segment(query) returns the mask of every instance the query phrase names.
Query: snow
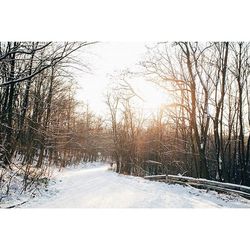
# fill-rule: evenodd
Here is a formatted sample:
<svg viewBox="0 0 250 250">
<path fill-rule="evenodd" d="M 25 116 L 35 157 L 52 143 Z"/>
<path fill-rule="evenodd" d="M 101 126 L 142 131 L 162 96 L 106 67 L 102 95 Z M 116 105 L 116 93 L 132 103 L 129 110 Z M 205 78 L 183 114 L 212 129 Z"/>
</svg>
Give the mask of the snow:
<svg viewBox="0 0 250 250">
<path fill-rule="evenodd" d="M 243 208 L 250 207 L 250 201 L 244 198 L 237 196 L 222 194 L 212 191 L 208 192 L 190 187 L 185 187 L 178 184 L 174 185 L 146 180 L 142 178 L 129 176 L 120 175 L 109 170 L 109 164 L 101 163 L 92 163 L 84 164 L 65 169 L 61 172 L 57 172 L 49 185 L 46 196 L 36 197 L 24 204 L 20 207 L 27 208 L 215 208 L 222 207 Z"/>
<path fill-rule="evenodd" d="M 192 181 L 197 181 L 197 180 L 211 184 L 218 184 L 218 182 L 217 181 L 209 180 L 202 178 L 196 178 L 185 176 L 178 174 L 178 176 L 179 176 L 183 179 L 190 180 L 190 181 L 194 180 Z M 240 188 L 244 189 L 249 192 L 250 192 L 250 187 L 242 185 L 229 183 L 227 182 L 221 182 L 220 184 L 223 186 L 225 186 L 233 188 Z M 170 177 L 175 177 L 175 175 L 167 175 Z"/>
<path fill-rule="evenodd" d="M 16 163 L 11 165 L 11 169 L 6 169 L 0 168 L 0 175 L 3 178 L 1 182 L 0 189 L 0 208 L 5 208 L 18 205 L 22 203 L 27 202 L 34 197 L 41 197 L 48 196 L 47 190 L 47 183 L 55 168 L 53 167 L 49 169 L 42 174 L 37 171 L 34 167 L 30 166 L 30 177 L 34 173 L 40 175 L 39 182 L 35 182 L 32 184 L 29 182 L 25 191 L 24 186 L 24 175 L 26 170 L 26 166 L 22 166 L 17 160 Z M 52 193 L 49 194 L 52 195 Z"/>
</svg>

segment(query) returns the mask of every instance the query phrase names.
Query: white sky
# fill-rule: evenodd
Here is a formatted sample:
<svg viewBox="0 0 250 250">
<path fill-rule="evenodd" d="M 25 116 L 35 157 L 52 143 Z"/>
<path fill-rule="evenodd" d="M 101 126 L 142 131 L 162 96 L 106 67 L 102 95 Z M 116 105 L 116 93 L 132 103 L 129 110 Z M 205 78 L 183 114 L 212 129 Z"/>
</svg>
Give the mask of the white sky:
<svg viewBox="0 0 250 250">
<path fill-rule="evenodd" d="M 89 104 L 89 108 L 98 114 L 103 115 L 105 114 L 107 110 L 104 94 L 109 90 L 111 82 L 109 75 L 114 75 L 127 68 L 128 68 L 132 71 L 138 69 L 138 62 L 143 59 L 146 51 L 145 47 L 146 43 L 138 42 L 102 42 L 87 48 L 81 56 L 83 62 L 87 62 L 92 70 L 91 74 L 82 72 L 78 72 L 77 81 L 79 85 L 76 95 L 77 100 L 82 101 Z M 137 79 L 130 83 L 136 92 L 146 101 L 144 102 L 138 100 L 138 107 L 143 109 L 147 112 L 155 111 L 159 106 L 167 100 L 167 96 L 153 84 L 142 79 Z"/>
</svg>

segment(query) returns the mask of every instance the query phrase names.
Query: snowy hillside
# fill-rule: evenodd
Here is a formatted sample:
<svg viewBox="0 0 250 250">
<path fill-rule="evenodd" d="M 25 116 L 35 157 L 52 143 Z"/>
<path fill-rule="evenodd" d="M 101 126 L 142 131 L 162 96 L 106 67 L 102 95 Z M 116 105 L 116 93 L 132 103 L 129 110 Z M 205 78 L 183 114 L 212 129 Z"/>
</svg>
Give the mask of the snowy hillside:
<svg viewBox="0 0 250 250">
<path fill-rule="evenodd" d="M 95 163 L 91 164 L 83 164 L 74 168 L 67 168 L 62 172 L 58 172 L 49 186 L 46 196 L 34 198 L 21 207 L 36 208 L 202 208 L 225 207 L 241 208 L 250 207 L 250 201 L 246 199 L 239 197 L 217 193 L 212 191 L 208 192 L 190 187 L 184 187 L 180 185 L 170 185 L 163 183 L 149 181 L 142 178 L 129 176 L 120 175 L 108 170 L 108 164 Z"/>
</svg>

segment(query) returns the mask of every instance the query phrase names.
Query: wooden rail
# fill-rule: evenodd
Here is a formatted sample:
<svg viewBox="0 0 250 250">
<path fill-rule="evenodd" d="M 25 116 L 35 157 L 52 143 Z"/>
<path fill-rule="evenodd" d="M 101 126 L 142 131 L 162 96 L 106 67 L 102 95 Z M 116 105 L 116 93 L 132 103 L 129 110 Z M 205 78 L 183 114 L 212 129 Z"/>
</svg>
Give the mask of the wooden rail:
<svg viewBox="0 0 250 250">
<path fill-rule="evenodd" d="M 156 181 L 164 181 L 165 183 L 166 179 L 166 175 L 152 175 L 150 176 L 144 176 L 144 178 L 149 180 Z"/>
<path fill-rule="evenodd" d="M 220 182 L 203 179 L 196 178 L 183 176 L 171 175 L 154 175 L 152 176 L 145 176 L 144 178 L 149 180 L 156 181 L 162 181 L 172 184 L 170 183 L 174 184 L 189 185 L 198 188 L 217 191 L 219 192 L 230 193 L 236 194 L 248 199 L 250 199 L 250 187 L 235 184 L 227 183 Z"/>
</svg>

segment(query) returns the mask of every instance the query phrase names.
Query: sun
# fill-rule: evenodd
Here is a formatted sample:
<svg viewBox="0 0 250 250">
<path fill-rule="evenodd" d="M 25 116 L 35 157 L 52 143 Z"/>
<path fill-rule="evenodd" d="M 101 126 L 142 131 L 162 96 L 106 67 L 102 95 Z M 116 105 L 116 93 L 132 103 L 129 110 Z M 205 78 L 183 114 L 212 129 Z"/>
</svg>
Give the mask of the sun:
<svg viewBox="0 0 250 250">
<path fill-rule="evenodd" d="M 158 86 L 153 83 L 143 80 L 145 79 L 141 79 L 133 82 L 132 86 L 135 92 L 140 98 L 137 98 L 137 107 L 142 109 L 146 112 L 152 113 L 156 113 L 160 110 L 163 105 L 171 103 L 171 99 L 169 94 Z"/>
</svg>

